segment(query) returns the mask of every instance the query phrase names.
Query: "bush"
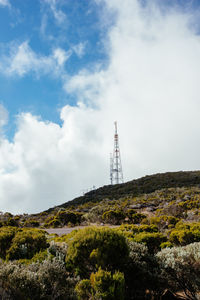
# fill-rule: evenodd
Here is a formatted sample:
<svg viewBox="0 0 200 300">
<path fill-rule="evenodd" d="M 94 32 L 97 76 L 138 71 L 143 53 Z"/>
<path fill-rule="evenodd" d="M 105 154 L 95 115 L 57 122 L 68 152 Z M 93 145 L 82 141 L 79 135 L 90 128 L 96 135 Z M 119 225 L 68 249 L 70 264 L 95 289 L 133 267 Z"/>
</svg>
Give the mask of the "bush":
<svg viewBox="0 0 200 300">
<path fill-rule="evenodd" d="M 110 210 L 105 212 L 104 212 L 102 216 L 102 220 L 108 223 L 118 225 L 116 224 L 120 224 L 125 218 L 125 213 L 124 215 L 123 211 L 119 210 Z"/>
<path fill-rule="evenodd" d="M 141 226 L 130 224 L 124 224 L 120 226 L 119 229 L 120 230 L 124 233 L 128 232 L 132 233 L 132 237 L 136 234 L 143 232 L 149 232 L 153 233 L 154 232 L 158 232 L 158 230 L 157 226 L 153 225 L 139 225 Z"/>
<path fill-rule="evenodd" d="M 167 237 L 160 233 L 152 233 L 146 232 L 142 232 L 137 234 L 134 237 L 134 241 L 140 243 L 144 243 L 147 247 L 150 253 L 153 253 L 159 250 L 160 250 L 160 244 L 167 241 Z"/>
<path fill-rule="evenodd" d="M 163 270 L 163 277 L 168 283 L 168 287 L 175 291 L 182 290 L 185 292 L 187 299 L 198 299 L 197 296 L 200 290 L 200 243 L 195 243 L 182 247 L 175 247 L 170 249 L 168 248 L 162 250 L 156 255 L 160 264 L 160 269 Z"/>
<path fill-rule="evenodd" d="M 16 262 L 0 263 L 0 294 L 4 299 L 17 300 L 25 300 L 29 299 L 33 300 L 44 299 L 54 299 L 56 300 L 75 299 L 74 288 L 77 281 L 73 278 L 70 278 L 67 273 L 65 267 L 63 263 L 55 259 L 53 261 L 49 260 L 44 261 L 41 263 L 35 263 L 27 265 L 18 263 Z"/>
<path fill-rule="evenodd" d="M 17 230 L 16 228 L 8 227 L 2 227 L 0 230 L 0 257 L 3 259 L 7 258 L 6 257 L 6 253 L 7 251 L 10 247 L 13 239 Z"/>
<path fill-rule="evenodd" d="M 173 228 L 179 220 L 179 219 L 173 216 L 161 215 L 163 216 L 155 217 L 151 217 L 150 220 L 150 224 L 152 224 L 157 225 L 160 229 L 167 228 L 171 225 L 173 225 Z"/>
<path fill-rule="evenodd" d="M 18 220 L 14 219 L 16 218 L 10 217 L 10 219 L 9 217 L 7 221 L 5 221 L 4 225 L 6 226 L 10 226 L 17 227 L 19 226 L 18 222 L 19 224 Z"/>
<path fill-rule="evenodd" d="M 37 221 L 33 219 L 29 219 L 24 222 L 24 227 L 39 227 L 40 223 Z"/>
<path fill-rule="evenodd" d="M 90 227 L 77 231 L 72 238 L 68 243 L 68 249 L 66 258 L 66 262 L 68 270 L 72 271 L 79 275 L 83 278 L 89 278 L 90 273 L 97 271 L 98 267 L 101 267 L 110 271 L 118 270 L 122 270 L 124 265 L 128 258 L 128 247 L 125 238 L 121 233 L 109 228 L 95 228 Z"/>
<path fill-rule="evenodd" d="M 198 242 L 200 241 L 200 231 L 199 229 L 195 230 L 187 229 L 176 229 L 172 231 L 171 232 L 169 237 L 169 241 L 175 245 L 179 245 L 183 246 L 191 243 Z"/>
<path fill-rule="evenodd" d="M 91 284 L 89 279 L 84 279 L 80 281 L 79 281 L 76 286 L 75 289 L 76 295 L 77 293 L 78 300 L 85 300 L 90 299 L 92 295 L 91 296 L 92 290 L 91 292 L 92 287 L 91 289 Z"/>
<path fill-rule="evenodd" d="M 45 229 L 46 228 L 54 227 L 52 228 L 60 227 L 64 226 L 69 224 L 69 223 L 73 225 L 80 224 L 82 216 L 82 213 L 77 212 L 65 211 L 59 211 L 55 216 L 51 216 L 47 218 L 46 219 L 44 225 Z"/>
<path fill-rule="evenodd" d="M 135 224 L 140 224 L 143 220 L 147 218 L 146 215 L 145 215 L 141 213 L 136 213 L 132 215 L 130 219 L 131 222 Z"/>
<path fill-rule="evenodd" d="M 162 284 L 159 278 L 159 270 L 158 265 L 153 255 L 150 254 L 147 247 L 143 244 L 138 243 L 128 240 L 129 250 L 129 259 L 124 273 L 125 277 L 126 287 L 126 299 L 146 299 L 146 291 L 152 291 L 155 295 L 155 293 L 159 293 L 162 288 Z"/>
<path fill-rule="evenodd" d="M 28 259 L 32 258 L 35 254 L 41 250 L 46 249 L 48 245 L 44 231 L 35 229 L 24 229 L 18 231 L 12 240 L 12 243 L 10 247 L 7 251 L 7 256 L 5 257 L 9 260 L 20 259 Z"/>
<path fill-rule="evenodd" d="M 78 299 L 82 300 L 85 299 L 92 299 L 96 300 L 100 299 L 105 300 L 123 300 L 124 298 L 124 277 L 123 273 L 117 272 L 116 271 L 113 275 L 111 272 L 105 271 L 100 268 L 96 273 L 92 273 L 90 277 L 90 280 L 88 279 L 83 280 L 78 283 L 75 290 L 78 296 Z"/>
<path fill-rule="evenodd" d="M 54 228 L 61 227 L 62 225 L 60 220 L 56 217 L 50 217 L 46 219 L 44 225 L 45 228 L 52 228 L 50 227 Z"/>
</svg>

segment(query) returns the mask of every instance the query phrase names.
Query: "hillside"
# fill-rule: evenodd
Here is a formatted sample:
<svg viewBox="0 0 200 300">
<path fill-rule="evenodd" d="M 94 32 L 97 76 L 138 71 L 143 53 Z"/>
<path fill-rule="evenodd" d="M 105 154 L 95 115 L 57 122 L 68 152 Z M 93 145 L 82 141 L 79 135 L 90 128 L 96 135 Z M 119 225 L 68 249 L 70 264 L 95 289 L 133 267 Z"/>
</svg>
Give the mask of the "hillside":
<svg viewBox="0 0 200 300">
<path fill-rule="evenodd" d="M 0 215 L 0 224 L 7 225 L 24 227 L 46 227 L 44 228 L 82 225 L 87 225 L 93 223 L 113 224 L 134 223 L 147 223 L 151 222 L 150 218 L 165 215 L 177 218 L 184 221 L 193 220 L 198 221 L 199 217 L 200 197 L 200 171 L 182 172 L 171 172 L 152 175 L 143 177 L 139 179 L 130 181 L 126 183 L 117 185 L 109 185 L 89 192 L 82 196 L 58 206 L 56 206 L 38 214 L 26 215 L 28 214 L 13 216 L 8 213 Z M 140 218 L 135 217 L 138 213 Z"/>
<path fill-rule="evenodd" d="M 115 185 L 111 185 L 105 186 L 89 192 L 82 196 L 58 206 L 58 207 L 62 207 L 66 208 L 71 206 L 75 206 L 89 202 L 98 202 L 104 199 L 114 199 L 116 200 L 126 196 L 137 196 L 146 193 L 148 194 L 160 189 L 174 187 L 188 187 L 200 185 L 200 171 L 181 171 L 179 172 L 173 172 L 161 173 L 150 175 L 134 180 L 121 184 Z M 46 210 L 49 212 L 56 207 Z"/>
</svg>

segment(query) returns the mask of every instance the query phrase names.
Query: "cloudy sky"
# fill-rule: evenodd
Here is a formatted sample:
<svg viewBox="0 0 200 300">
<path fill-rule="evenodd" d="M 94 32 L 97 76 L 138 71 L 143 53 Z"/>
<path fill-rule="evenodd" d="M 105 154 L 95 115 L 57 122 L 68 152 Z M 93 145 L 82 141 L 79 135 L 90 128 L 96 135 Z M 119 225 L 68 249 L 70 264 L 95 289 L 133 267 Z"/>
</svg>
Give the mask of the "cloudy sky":
<svg viewBox="0 0 200 300">
<path fill-rule="evenodd" d="M 0 210 L 14 213 L 39 212 L 72 199 L 93 186 L 99 187 L 109 183 L 109 154 L 113 148 L 114 120 L 118 121 L 121 155 L 125 181 L 160 172 L 200 169 L 200 1 L 182 0 L 86 0 L 0 0 Z"/>
</svg>

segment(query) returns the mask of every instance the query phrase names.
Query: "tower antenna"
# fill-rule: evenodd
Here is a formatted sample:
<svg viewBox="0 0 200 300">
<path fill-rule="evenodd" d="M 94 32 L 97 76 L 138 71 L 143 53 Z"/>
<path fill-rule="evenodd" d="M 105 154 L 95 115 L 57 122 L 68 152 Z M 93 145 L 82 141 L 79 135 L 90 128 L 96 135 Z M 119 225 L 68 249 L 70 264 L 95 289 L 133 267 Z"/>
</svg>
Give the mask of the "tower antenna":
<svg viewBox="0 0 200 300">
<path fill-rule="evenodd" d="M 117 123 L 116 121 L 114 122 L 115 128 L 114 140 L 114 144 L 113 157 L 111 154 L 110 159 L 110 177 L 111 185 L 114 184 L 124 183 L 123 182 L 123 176 L 121 160 L 119 144 L 119 141 L 117 129 Z"/>
</svg>

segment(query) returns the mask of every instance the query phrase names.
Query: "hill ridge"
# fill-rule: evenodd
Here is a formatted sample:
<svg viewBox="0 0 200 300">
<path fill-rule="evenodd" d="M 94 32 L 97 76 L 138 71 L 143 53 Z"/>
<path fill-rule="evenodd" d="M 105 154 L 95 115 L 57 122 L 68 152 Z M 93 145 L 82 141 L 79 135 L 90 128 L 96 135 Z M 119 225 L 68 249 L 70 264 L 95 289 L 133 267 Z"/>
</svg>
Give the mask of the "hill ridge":
<svg viewBox="0 0 200 300">
<path fill-rule="evenodd" d="M 99 202 L 104 199 L 114 199 L 116 200 L 128 196 L 137 196 L 144 193 L 148 194 L 153 192 L 164 188 L 179 187 L 189 187 L 193 186 L 200 185 L 200 170 L 194 171 L 180 171 L 172 172 L 158 173 L 151 175 L 147 175 L 140 178 L 129 181 L 121 184 L 113 185 L 106 185 L 97 189 L 91 191 L 82 196 L 77 197 L 70 201 L 66 202 L 62 204 L 46 210 L 47 213 L 56 208 L 66 208 L 73 205 L 75 206 L 89 202 Z"/>
</svg>

